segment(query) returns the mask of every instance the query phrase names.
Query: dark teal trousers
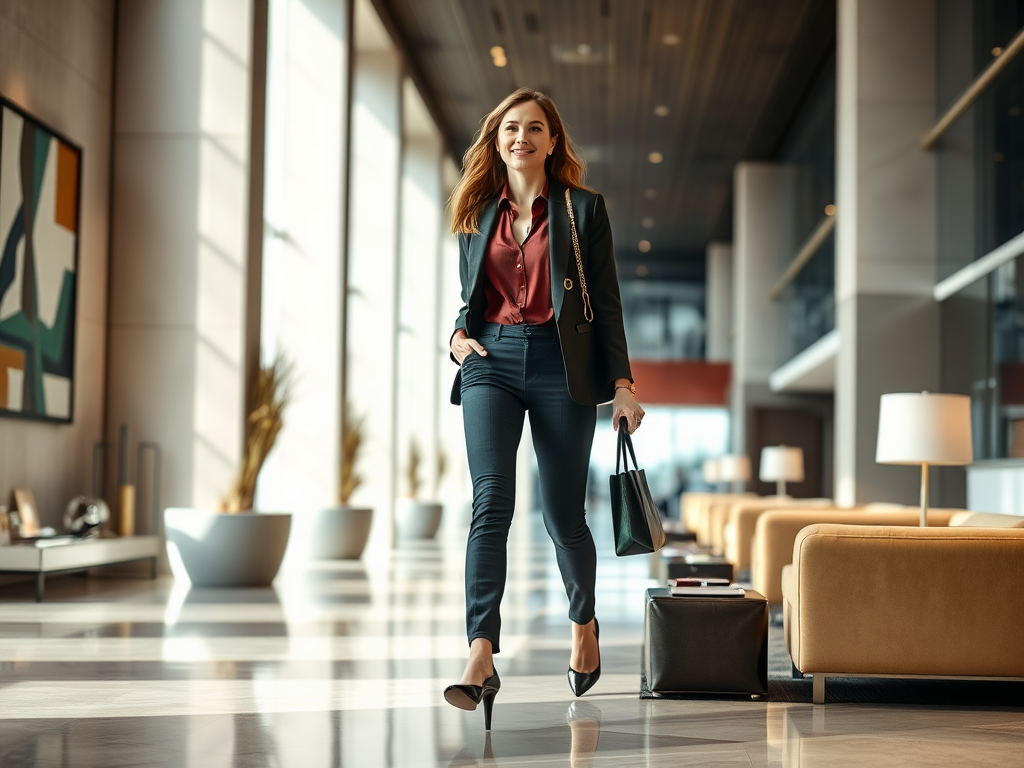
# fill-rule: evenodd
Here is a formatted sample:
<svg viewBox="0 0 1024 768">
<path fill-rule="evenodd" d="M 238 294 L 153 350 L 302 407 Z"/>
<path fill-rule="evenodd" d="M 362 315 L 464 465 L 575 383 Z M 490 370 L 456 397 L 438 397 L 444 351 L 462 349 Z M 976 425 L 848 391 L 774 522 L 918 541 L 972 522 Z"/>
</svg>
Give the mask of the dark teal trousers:
<svg viewBox="0 0 1024 768">
<path fill-rule="evenodd" d="M 461 395 L 468 458 L 473 485 L 473 512 L 466 554 L 466 603 L 468 639 L 487 638 L 498 653 L 501 621 L 499 609 L 506 582 L 507 541 L 515 504 L 516 459 L 525 417 L 529 417 L 539 473 L 541 504 L 545 525 L 555 547 L 557 561 L 569 601 L 569 619 L 583 625 L 594 617 L 596 566 L 596 551 L 586 519 L 585 503 L 589 463 L 596 421 L 596 407 L 577 404 L 570 398 L 556 329 L 553 323 L 543 326 L 486 324 L 478 339 L 489 354 L 484 357 L 471 353 L 462 363 Z"/>
</svg>

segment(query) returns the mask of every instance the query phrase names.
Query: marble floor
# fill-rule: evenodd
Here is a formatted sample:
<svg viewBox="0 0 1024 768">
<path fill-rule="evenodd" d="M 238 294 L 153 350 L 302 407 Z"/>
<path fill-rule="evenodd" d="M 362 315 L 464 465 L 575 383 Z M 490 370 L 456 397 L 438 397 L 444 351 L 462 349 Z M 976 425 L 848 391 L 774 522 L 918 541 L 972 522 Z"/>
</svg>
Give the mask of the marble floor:
<svg viewBox="0 0 1024 768">
<path fill-rule="evenodd" d="M 509 582 L 503 606 L 503 651 L 496 661 L 503 685 L 495 704 L 493 733 L 484 734 L 482 712 L 457 711 L 442 700 L 442 689 L 459 678 L 465 653 L 462 572 L 465 532 L 450 524 L 435 543 L 401 545 L 389 552 L 368 552 L 361 562 L 321 562 L 287 569 L 270 590 L 192 590 L 165 576 L 159 579 L 68 576 L 49 580 L 46 603 L 34 604 L 31 584 L 7 586 L 0 593 L 0 767 L 5 768 L 114 768 L 120 766 L 163 766 L 181 768 L 275 767 L 592 766 L 1024 766 L 1024 707 L 1024 687 L 974 690 L 965 705 L 954 682 L 933 702 L 920 689 L 902 704 L 832 702 L 821 708 L 810 705 L 810 681 L 788 681 L 788 696 L 754 700 L 725 697 L 655 700 L 639 699 L 644 589 L 650 585 L 646 558 L 615 558 L 603 516 L 593 523 L 600 557 L 598 591 L 603 677 L 589 695 L 574 701 L 565 678 L 570 643 L 565 598 L 550 544 L 536 518 L 518 520 L 510 540 Z M 778 628 L 773 627 L 771 669 L 780 686 L 789 671 Z"/>
</svg>

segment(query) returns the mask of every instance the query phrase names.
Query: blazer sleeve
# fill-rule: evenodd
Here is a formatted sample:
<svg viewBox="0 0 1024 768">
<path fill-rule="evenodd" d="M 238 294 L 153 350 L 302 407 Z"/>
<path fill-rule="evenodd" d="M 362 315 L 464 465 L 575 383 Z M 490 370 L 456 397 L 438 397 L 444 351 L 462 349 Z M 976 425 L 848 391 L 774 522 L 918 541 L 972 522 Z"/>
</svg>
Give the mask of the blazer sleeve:
<svg viewBox="0 0 1024 768">
<path fill-rule="evenodd" d="M 588 238 L 588 288 L 596 329 L 604 349 L 608 375 L 611 382 L 621 378 L 632 379 L 622 317 L 621 301 L 610 224 L 603 196 L 599 194 L 595 196 Z"/>
<path fill-rule="evenodd" d="M 463 303 L 459 310 L 455 325 L 449 340 L 449 349 L 453 337 L 458 330 L 467 331 L 467 318 L 469 295 L 469 261 L 468 256 L 470 235 L 461 232 L 458 236 L 459 250 L 459 270 L 461 285 L 461 296 Z M 459 364 L 451 350 L 449 355 L 452 362 Z"/>
</svg>

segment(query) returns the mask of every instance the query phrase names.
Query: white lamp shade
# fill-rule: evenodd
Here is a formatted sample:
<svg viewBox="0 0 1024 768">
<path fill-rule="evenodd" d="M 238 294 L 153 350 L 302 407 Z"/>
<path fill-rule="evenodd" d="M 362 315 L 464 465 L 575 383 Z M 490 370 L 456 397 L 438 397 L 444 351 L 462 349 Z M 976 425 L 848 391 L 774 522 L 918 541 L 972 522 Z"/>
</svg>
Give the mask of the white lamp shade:
<svg viewBox="0 0 1024 768">
<path fill-rule="evenodd" d="M 761 481 L 772 482 L 782 481 L 793 482 L 802 482 L 804 478 L 803 450 L 797 447 L 777 446 L 769 446 L 762 449 L 759 470 L 759 477 Z"/>
<path fill-rule="evenodd" d="M 876 462 L 886 464 L 966 465 L 972 463 L 973 453 L 969 397 L 962 395 L 923 393 L 896 393 L 881 395 Z"/>
<path fill-rule="evenodd" d="M 751 475 L 750 462 L 748 457 L 744 455 L 726 455 L 719 458 L 720 474 L 720 480 L 724 482 L 745 482 L 749 480 Z"/>
<path fill-rule="evenodd" d="M 720 464 L 718 459 L 707 459 L 703 465 L 703 477 L 705 482 L 712 484 L 721 482 Z"/>
</svg>

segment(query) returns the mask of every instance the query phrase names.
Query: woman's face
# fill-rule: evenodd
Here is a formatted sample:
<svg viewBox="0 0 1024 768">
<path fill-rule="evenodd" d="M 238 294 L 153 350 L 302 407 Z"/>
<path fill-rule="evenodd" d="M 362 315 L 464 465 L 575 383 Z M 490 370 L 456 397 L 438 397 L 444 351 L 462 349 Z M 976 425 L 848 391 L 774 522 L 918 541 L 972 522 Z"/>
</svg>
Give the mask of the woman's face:
<svg viewBox="0 0 1024 768">
<path fill-rule="evenodd" d="M 539 169 L 543 169 L 546 158 L 555 146 L 558 137 L 551 134 L 545 113 L 535 101 L 531 100 L 510 108 L 502 118 L 498 128 L 497 148 L 508 169 L 527 173 Z"/>
</svg>

